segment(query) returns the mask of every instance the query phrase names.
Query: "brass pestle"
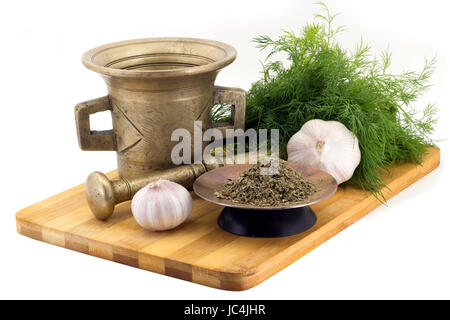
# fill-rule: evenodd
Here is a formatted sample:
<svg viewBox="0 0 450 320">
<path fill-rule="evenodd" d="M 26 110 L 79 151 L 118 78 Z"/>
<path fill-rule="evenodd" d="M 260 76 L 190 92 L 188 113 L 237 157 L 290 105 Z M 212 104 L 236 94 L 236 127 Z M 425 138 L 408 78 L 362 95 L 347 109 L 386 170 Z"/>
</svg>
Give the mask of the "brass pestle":
<svg viewBox="0 0 450 320">
<path fill-rule="evenodd" d="M 129 179 L 123 178 L 115 180 L 110 180 L 104 173 L 97 171 L 91 173 L 87 178 L 85 186 L 86 199 L 91 210 L 97 219 L 101 220 L 105 220 L 113 214 L 115 206 L 120 203 L 131 200 L 135 193 L 146 185 L 159 179 L 168 180 L 178 183 L 190 190 L 196 178 L 207 171 L 217 167 L 217 164 L 212 165 L 200 164 L 183 165 L 168 169 L 155 171 L 146 175 Z"/>
<path fill-rule="evenodd" d="M 86 180 L 85 187 L 86 198 L 89 206 L 93 214 L 100 220 L 105 220 L 113 214 L 115 206 L 118 204 L 132 199 L 136 192 L 148 184 L 156 181 L 160 179 L 167 180 L 181 184 L 189 190 L 192 190 L 192 186 L 195 180 L 201 175 L 206 172 L 220 167 L 226 165 L 236 163 L 240 160 L 236 154 L 231 157 L 224 156 L 221 160 L 210 158 L 205 162 L 186 165 L 181 165 L 168 169 L 155 171 L 139 177 L 131 178 L 121 178 L 114 180 L 110 180 L 104 173 L 97 171 L 91 173 Z M 247 152 L 244 156 L 244 163 L 254 163 L 262 157 L 256 152 Z"/>
</svg>

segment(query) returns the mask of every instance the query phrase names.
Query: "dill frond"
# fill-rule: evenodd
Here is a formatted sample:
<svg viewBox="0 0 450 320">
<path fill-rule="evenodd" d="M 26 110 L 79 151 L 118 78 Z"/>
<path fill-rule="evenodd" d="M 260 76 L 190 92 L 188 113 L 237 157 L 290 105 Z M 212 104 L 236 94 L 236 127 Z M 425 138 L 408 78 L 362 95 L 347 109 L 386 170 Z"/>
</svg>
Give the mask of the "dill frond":
<svg viewBox="0 0 450 320">
<path fill-rule="evenodd" d="M 299 130 L 304 123 L 312 119 L 336 120 L 342 123 L 358 137 L 362 155 L 360 164 L 349 182 L 371 192 L 380 200 L 384 200 L 381 189 L 385 186 L 381 175 L 387 171 L 387 166 L 407 161 L 421 162 L 427 146 L 434 144 L 430 136 L 437 119 L 435 106 L 431 103 L 421 112 L 414 110 L 410 105 L 429 88 L 428 82 L 434 70 L 435 60 L 427 61 L 420 72 L 408 71 L 401 74 L 390 74 L 391 54 L 387 49 L 379 59 L 370 54 L 370 47 L 362 41 L 352 50 L 346 50 L 336 41 L 336 35 L 343 30 L 343 26 L 333 29 L 333 21 L 336 16 L 331 14 L 325 4 L 319 2 L 324 12 L 315 16 L 320 22 L 306 24 L 298 35 L 289 31 L 283 31 L 277 40 L 266 36 L 260 36 L 253 39 L 257 47 L 263 50 L 269 50 L 266 60 L 263 64 L 262 78 L 253 83 L 247 95 L 247 128 L 264 129 L 280 129 L 280 152 L 286 157 L 286 146 L 290 137 Z M 284 66 L 282 62 L 269 60 L 277 53 L 287 54 L 288 66 Z"/>
</svg>

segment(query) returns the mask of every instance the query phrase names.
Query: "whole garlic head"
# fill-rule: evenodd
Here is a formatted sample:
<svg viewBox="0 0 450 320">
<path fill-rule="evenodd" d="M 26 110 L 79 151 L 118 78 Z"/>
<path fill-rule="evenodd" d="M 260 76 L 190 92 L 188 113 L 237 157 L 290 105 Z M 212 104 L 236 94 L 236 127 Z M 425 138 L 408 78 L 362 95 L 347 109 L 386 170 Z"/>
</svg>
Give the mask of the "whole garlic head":
<svg viewBox="0 0 450 320">
<path fill-rule="evenodd" d="M 300 163 L 321 169 L 332 175 L 336 180 L 338 184 L 349 180 L 352 176 L 361 159 L 361 155 L 357 137 L 341 123 L 336 121 L 326 121 L 318 119 L 307 121 L 298 132 L 291 137 L 287 145 L 288 161 Z"/>
<path fill-rule="evenodd" d="M 166 180 L 158 180 L 147 185 L 138 191 L 133 197 L 131 205 L 131 210 L 134 217 L 140 226 L 151 231 L 160 231 L 172 229 L 184 222 L 192 211 L 193 203 L 192 198 L 188 190 L 179 184 Z"/>
</svg>

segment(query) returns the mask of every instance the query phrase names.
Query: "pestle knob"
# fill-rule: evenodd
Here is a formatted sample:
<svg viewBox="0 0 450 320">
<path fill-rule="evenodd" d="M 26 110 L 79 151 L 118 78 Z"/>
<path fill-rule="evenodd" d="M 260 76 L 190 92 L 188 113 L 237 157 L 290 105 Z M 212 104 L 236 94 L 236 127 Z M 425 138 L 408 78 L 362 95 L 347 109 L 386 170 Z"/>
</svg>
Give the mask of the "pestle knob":
<svg viewBox="0 0 450 320">
<path fill-rule="evenodd" d="M 116 204 L 114 192 L 114 188 L 113 184 L 118 182 L 109 180 L 106 175 L 101 172 L 97 171 L 90 173 L 86 181 L 85 188 L 86 198 L 89 206 L 92 212 L 96 217 L 97 219 L 102 220 L 107 219 L 113 212 Z"/>
</svg>

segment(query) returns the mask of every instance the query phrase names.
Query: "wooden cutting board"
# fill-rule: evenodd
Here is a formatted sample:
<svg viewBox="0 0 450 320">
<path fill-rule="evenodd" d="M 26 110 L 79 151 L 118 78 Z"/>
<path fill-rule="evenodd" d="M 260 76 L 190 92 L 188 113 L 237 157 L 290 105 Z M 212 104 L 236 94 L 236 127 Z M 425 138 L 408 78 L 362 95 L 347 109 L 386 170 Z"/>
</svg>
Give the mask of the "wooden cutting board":
<svg viewBox="0 0 450 320">
<path fill-rule="evenodd" d="M 142 229 L 135 221 L 130 212 L 130 201 L 117 206 L 114 215 L 104 222 L 95 219 L 87 206 L 84 195 L 84 183 L 19 211 L 16 215 L 17 229 L 19 233 L 28 237 L 91 255 L 173 277 L 217 288 L 229 290 L 243 290 L 253 287 L 284 268 L 365 215 L 380 205 L 379 201 L 369 194 L 351 187 L 341 189 L 332 197 L 311 207 L 318 217 L 316 225 L 307 231 L 296 235 L 278 238 L 251 238 L 234 235 L 220 229 L 215 220 L 223 208 L 199 198 L 193 194 L 194 202 L 193 212 L 186 222 L 174 230 L 162 232 L 152 232 Z M 440 161 L 440 149 L 431 147 L 424 159 L 423 165 L 406 164 L 396 167 L 392 175 L 384 179 L 391 190 L 385 192 L 386 198 L 390 198 L 437 167 Z M 117 171 L 109 173 L 110 178 L 117 178 Z"/>
</svg>

